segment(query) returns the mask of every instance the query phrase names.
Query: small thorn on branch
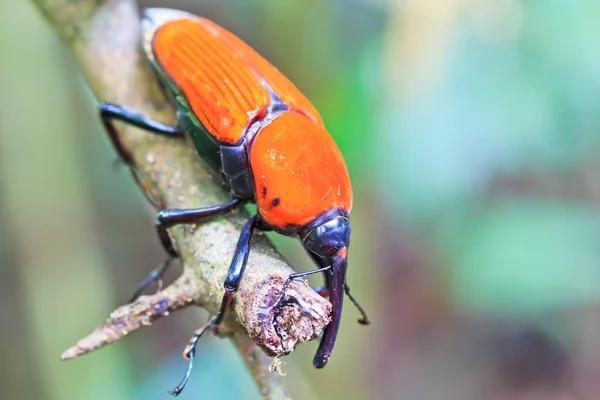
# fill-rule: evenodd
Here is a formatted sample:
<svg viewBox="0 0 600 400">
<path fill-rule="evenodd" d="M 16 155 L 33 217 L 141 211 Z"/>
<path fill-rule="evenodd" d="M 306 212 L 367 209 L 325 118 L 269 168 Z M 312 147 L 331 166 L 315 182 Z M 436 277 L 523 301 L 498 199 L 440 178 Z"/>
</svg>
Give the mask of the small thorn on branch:
<svg viewBox="0 0 600 400">
<path fill-rule="evenodd" d="M 194 297 L 190 295 L 186 277 L 182 277 L 164 290 L 150 296 L 141 296 L 132 303 L 120 307 L 110 314 L 106 322 L 76 344 L 65 351 L 61 356 L 61 360 L 68 360 L 88 353 L 122 338 L 132 332 L 142 327 L 151 325 L 157 319 L 168 315 L 172 312 L 186 307 L 194 303 Z"/>
</svg>

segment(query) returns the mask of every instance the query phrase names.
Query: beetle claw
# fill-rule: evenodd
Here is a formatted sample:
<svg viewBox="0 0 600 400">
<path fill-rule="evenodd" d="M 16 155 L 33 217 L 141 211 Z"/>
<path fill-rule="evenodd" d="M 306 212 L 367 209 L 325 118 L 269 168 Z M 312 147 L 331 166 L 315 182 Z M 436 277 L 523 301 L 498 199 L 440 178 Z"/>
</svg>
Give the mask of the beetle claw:
<svg viewBox="0 0 600 400">
<path fill-rule="evenodd" d="M 179 384 L 169 393 L 176 397 L 182 392 L 186 385 L 189 379 L 193 366 L 193 362 L 195 355 L 196 344 L 202 335 L 214 325 L 216 321 L 216 317 L 213 315 L 205 325 L 195 331 L 187 346 L 185 348 L 183 352 L 183 357 L 188 360 L 188 366 L 185 374 L 183 378 Z"/>
</svg>

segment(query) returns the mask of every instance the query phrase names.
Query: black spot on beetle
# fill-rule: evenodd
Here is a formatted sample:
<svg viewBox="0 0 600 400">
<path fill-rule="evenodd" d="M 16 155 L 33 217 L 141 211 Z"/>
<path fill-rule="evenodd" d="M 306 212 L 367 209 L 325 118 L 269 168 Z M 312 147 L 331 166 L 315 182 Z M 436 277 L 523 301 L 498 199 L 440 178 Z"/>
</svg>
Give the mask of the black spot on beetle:
<svg viewBox="0 0 600 400">
<path fill-rule="evenodd" d="M 279 198 L 275 198 L 272 200 L 272 204 L 274 208 L 275 207 L 279 205 L 280 204 L 280 200 Z"/>
<path fill-rule="evenodd" d="M 263 197 L 265 197 L 267 193 L 267 188 L 265 187 L 262 188 L 262 193 Z"/>
</svg>

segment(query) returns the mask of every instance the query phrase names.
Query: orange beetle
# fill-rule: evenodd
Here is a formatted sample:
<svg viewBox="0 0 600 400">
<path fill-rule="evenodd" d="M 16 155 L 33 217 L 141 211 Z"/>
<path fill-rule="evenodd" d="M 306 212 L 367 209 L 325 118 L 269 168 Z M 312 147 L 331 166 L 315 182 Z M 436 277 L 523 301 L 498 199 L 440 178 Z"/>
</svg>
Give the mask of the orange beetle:
<svg viewBox="0 0 600 400">
<path fill-rule="evenodd" d="M 179 395 L 189 376 L 197 340 L 211 326 L 220 324 L 242 279 L 250 248 L 250 240 L 254 229 L 273 230 L 284 235 L 298 237 L 319 268 L 315 270 L 290 275 L 273 307 L 278 304 L 291 280 L 323 271 L 326 283 L 325 291 L 333 307 L 330 323 L 325 330 L 313 363 L 316 368 L 324 367 L 332 352 L 340 323 L 344 291 L 357 306 L 363 315 L 359 323 L 368 324 L 368 317 L 351 296 L 345 281 L 348 249 L 351 234 L 349 215 L 352 205 L 352 189 L 347 169 L 341 152 L 325 128 L 318 112 L 308 100 L 283 74 L 237 37 L 209 20 L 179 11 L 167 9 L 148 9 L 143 24 L 145 52 L 164 87 L 174 97 L 178 112 L 178 127 L 170 127 L 151 120 L 126 107 L 105 103 L 100 104 L 101 117 L 121 158 L 131 164 L 131 160 L 120 141 L 111 121 L 121 120 L 152 132 L 173 137 L 190 136 L 201 158 L 220 172 L 232 191 L 234 199 L 225 205 L 189 210 L 161 210 L 157 218 L 157 231 L 171 259 L 178 256 L 167 233 L 168 227 L 183 223 L 197 223 L 229 211 L 247 202 L 257 202 L 257 213 L 243 227 L 225 284 L 225 292 L 219 313 L 195 333 L 183 354 L 189 361 L 188 372 L 172 394 Z M 166 261 L 143 282 L 135 296 L 152 281 L 159 280 L 170 261 Z"/>
</svg>

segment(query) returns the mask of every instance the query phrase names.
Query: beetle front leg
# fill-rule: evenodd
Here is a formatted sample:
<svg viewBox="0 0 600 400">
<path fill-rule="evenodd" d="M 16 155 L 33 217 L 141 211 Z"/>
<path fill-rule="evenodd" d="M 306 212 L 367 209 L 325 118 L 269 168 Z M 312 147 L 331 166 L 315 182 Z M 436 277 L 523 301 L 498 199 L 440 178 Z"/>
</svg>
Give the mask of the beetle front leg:
<svg viewBox="0 0 600 400">
<path fill-rule="evenodd" d="M 303 272 L 290 274 L 287 279 L 282 288 L 278 297 L 274 303 L 268 307 L 271 309 L 277 307 L 283 299 L 288 286 L 293 280 L 298 278 L 303 277 L 322 272 L 328 271 L 331 267 L 330 265 L 319 269 Z M 329 288 L 320 288 L 320 294 L 322 297 L 325 293 L 329 297 Z"/>
<path fill-rule="evenodd" d="M 358 320 L 358 323 L 362 325 L 370 325 L 370 320 L 365 310 L 352 295 L 350 292 L 350 289 L 346 282 L 344 288 L 345 294 L 347 295 L 350 300 L 355 306 L 358 309 L 362 316 L 362 318 Z"/>
<path fill-rule="evenodd" d="M 100 103 L 99 108 L 101 119 L 108 133 L 110 139 L 121 160 L 131 166 L 134 166 L 131 156 L 122 143 L 117 131 L 113 123 L 114 120 L 118 120 L 148 131 L 158 134 L 170 137 L 178 138 L 183 136 L 183 132 L 176 128 L 168 126 L 145 117 L 131 109 L 126 107 L 109 103 Z"/>
<path fill-rule="evenodd" d="M 365 310 L 364 309 L 351 293 L 349 287 L 346 283 L 344 286 L 344 291 L 350 300 L 360 312 L 362 316 L 358 321 L 359 324 L 364 325 L 370 325 L 370 320 Z M 320 296 L 325 297 L 329 297 L 330 291 L 330 276 L 324 271 L 325 286 L 314 289 Z M 313 260 L 316 264 L 322 267 L 327 265 L 327 261 L 319 257 L 309 251 L 307 251 L 309 255 Z"/>
<path fill-rule="evenodd" d="M 247 222 L 243 228 L 237 243 L 236 249 L 224 284 L 225 288 L 225 292 L 223 296 L 219 312 L 216 316 L 212 316 L 204 326 L 196 330 L 185 349 L 183 354 L 184 358 L 188 359 L 188 367 L 183 379 L 171 393 L 172 395 L 176 396 L 180 394 L 184 388 L 189 378 L 193 364 L 196 345 L 201 336 L 211 327 L 220 325 L 227 311 L 230 307 L 233 299 L 233 295 L 237 290 L 242 279 L 249 256 L 252 233 L 257 225 L 259 219 L 256 214 Z"/>
</svg>

